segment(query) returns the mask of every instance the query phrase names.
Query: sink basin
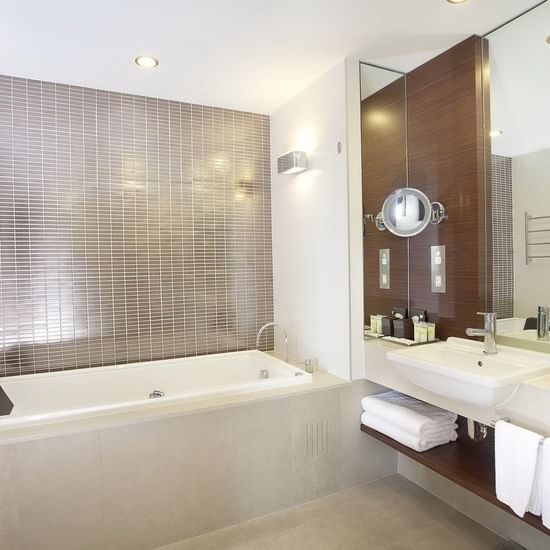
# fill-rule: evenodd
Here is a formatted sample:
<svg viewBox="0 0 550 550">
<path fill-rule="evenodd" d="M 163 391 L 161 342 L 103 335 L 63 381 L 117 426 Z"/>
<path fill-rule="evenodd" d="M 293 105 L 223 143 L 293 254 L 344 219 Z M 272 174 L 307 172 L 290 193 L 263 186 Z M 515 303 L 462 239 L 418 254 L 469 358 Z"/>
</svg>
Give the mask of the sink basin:
<svg viewBox="0 0 550 550">
<path fill-rule="evenodd" d="M 388 360 L 395 365 L 403 377 L 416 385 L 443 396 L 484 407 L 497 408 L 511 398 L 521 382 L 539 376 L 550 373 L 550 355 L 546 354 L 499 345 L 497 354 L 489 355 L 483 353 L 483 343 L 460 338 L 450 338 L 444 342 L 417 346 L 388 353 Z"/>
</svg>

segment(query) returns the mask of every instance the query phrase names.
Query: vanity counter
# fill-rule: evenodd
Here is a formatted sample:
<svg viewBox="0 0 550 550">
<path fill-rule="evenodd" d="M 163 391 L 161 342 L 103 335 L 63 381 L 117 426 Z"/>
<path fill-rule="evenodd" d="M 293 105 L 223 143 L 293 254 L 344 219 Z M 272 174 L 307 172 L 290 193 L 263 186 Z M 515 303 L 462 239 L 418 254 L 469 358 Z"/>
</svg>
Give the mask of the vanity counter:
<svg viewBox="0 0 550 550">
<path fill-rule="evenodd" d="M 541 377 L 530 380 L 524 383 L 527 385 L 532 386 L 550 391 L 550 375 L 546 375 Z M 549 392 L 549 396 L 550 398 L 550 394 Z"/>
<path fill-rule="evenodd" d="M 550 437 L 550 375 L 535 378 L 521 383 L 512 398 L 502 406 L 494 409 L 480 407 L 467 403 L 450 399 L 415 385 L 404 378 L 399 372 L 395 365 L 388 360 L 387 355 L 389 351 L 404 349 L 402 346 L 378 339 L 369 339 L 364 341 L 365 359 L 365 377 L 369 380 L 448 410 L 452 411 L 461 416 L 472 419 L 487 425 L 492 425 L 497 419 L 508 417 L 512 422 Z"/>
<path fill-rule="evenodd" d="M 494 480 L 494 430 L 488 430 L 487 439 L 479 443 L 474 443 L 469 439 L 465 417 L 490 426 L 496 419 L 509 418 L 513 423 L 541 434 L 550 438 L 550 375 L 541 376 L 521 383 L 511 399 L 500 408 L 496 409 L 481 408 L 461 401 L 452 400 L 415 385 L 402 376 L 395 365 L 387 359 L 387 354 L 391 351 L 403 349 L 403 346 L 380 340 L 370 339 L 364 342 L 365 358 L 365 376 L 369 380 L 453 412 L 464 418 L 459 418 L 459 437 L 456 442 L 436 447 L 425 452 L 420 453 L 402 445 L 386 435 L 364 425 L 361 426 L 362 431 L 395 449 L 410 459 L 448 479 L 517 518 L 509 508 L 497 499 Z M 540 518 L 527 513 L 521 520 L 546 535 L 550 533 L 543 525 Z"/>
</svg>

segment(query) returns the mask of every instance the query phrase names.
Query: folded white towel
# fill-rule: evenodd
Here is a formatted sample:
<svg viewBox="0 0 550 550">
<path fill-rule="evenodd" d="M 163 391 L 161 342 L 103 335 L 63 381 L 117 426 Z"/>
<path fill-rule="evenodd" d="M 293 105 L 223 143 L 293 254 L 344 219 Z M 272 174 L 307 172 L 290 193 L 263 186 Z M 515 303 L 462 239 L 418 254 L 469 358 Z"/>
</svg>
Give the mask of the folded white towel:
<svg viewBox="0 0 550 550">
<path fill-rule="evenodd" d="M 416 451 L 422 452 L 434 447 L 454 441 L 458 438 L 455 429 L 450 429 L 440 432 L 434 436 L 422 437 L 410 433 L 398 427 L 371 413 L 363 412 L 361 418 L 362 423 L 394 439 L 404 445 L 411 448 Z"/>
<path fill-rule="evenodd" d="M 382 423 L 386 426 L 392 426 L 396 429 L 407 434 L 410 438 L 429 440 L 437 440 L 446 438 L 449 433 L 455 432 L 458 427 L 458 423 L 450 423 L 432 427 L 422 430 L 422 434 L 419 434 L 409 430 L 407 425 L 397 425 L 390 422 L 384 418 L 370 412 L 363 411 L 365 416 L 361 418 L 374 418 L 378 423 Z"/>
<path fill-rule="evenodd" d="M 542 446 L 542 463 L 540 481 L 541 489 L 542 515 L 543 525 L 550 530 L 550 438 L 546 438 Z"/>
<path fill-rule="evenodd" d="M 429 438 L 433 439 L 443 434 L 445 434 L 451 431 L 455 431 L 458 427 L 458 423 L 447 423 L 432 427 L 428 427 L 421 432 L 420 436 L 416 433 L 410 432 L 407 426 L 395 426 L 417 437 L 425 438 Z"/>
<path fill-rule="evenodd" d="M 400 426 L 408 432 L 419 437 L 439 429 L 448 427 L 456 422 L 458 416 L 451 412 L 394 391 L 389 391 L 384 393 L 367 396 L 361 400 L 363 410 L 379 417 L 396 426 Z"/>
<path fill-rule="evenodd" d="M 519 427 L 504 421 L 498 421 L 495 428 L 495 461 L 496 483 L 496 495 L 499 500 L 511 507 L 518 516 L 523 517 L 529 507 L 534 487 L 536 470 L 540 444 L 543 439 L 541 435 Z"/>
</svg>

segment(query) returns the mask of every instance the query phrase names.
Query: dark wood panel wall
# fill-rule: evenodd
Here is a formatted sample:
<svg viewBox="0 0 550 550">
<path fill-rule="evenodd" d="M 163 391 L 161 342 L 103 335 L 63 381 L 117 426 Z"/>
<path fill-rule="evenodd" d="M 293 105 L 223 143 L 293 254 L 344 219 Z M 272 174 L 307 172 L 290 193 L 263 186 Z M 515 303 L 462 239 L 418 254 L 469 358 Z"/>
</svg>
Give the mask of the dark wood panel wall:
<svg viewBox="0 0 550 550">
<path fill-rule="evenodd" d="M 439 337 L 464 336 L 465 327 L 481 325 L 482 319 L 475 314 L 491 306 L 487 282 L 486 251 L 487 232 L 491 225 L 489 217 L 490 189 L 485 189 L 485 160 L 484 135 L 487 135 L 484 118 L 490 111 L 484 107 L 483 82 L 483 40 L 478 37 L 471 37 L 408 74 L 407 83 L 409 168 L 409 185 L 423 190 L 432 201 L 441 201 L 447 209 L 448 219 L 443 224 L 429 226 L 422 234 L 410 240 L 411 307 L 423 307 L 429 311 L 431 320 L 437 323 Z M 430 249 L 432 245 L 446 245 L 447 292 L 443 294 L 432 293 L 430 277 Z"/>
<path fill-rule="evenodd" d="M 482 38 L 471 37 L 406 75 L 406 97 L 409 186 L 423 190 L 431 200 L 443 202 L 449 218 L 441 225 L 430 225 L 422 234 L 409 239 L 408 265 L 410 292 L 410 306 L 427 309 L 431 320 L 437 322 L 437 337 L 463 336 L 466 326 L 480 326 L 482 320 L 475 313 L 491 309 L 489 258 L 485 243 L 490 242 L 490 186 L 486 190 L 485 181 L 490 181 L 490 163 L 485 162 L 491 148 L 488 142 L 489 108 L 484 103 L 489 96 L 483 94 L 483 74 L 486 62 Z M 407 274 L 407 262 L 398 260 L 397 247 L 406 248 L 406 238 L 396 245 L 395 238 L 387 232 L 379 233 L 372 224 L 368 224 L 365 237 L 365 310 L 366 320 L 372 312 L 389 314 L 392 306 L 402 302 Z M 395 148 L 395 159 L 390 151 L 379 152 L 377 148 L 391 141 L 365 121 L 371 106 L 369 101 L 363 108 L 363 188 L 365 212 L 380 209 L 384 196 L 397 187 L 394 171 L 404 152 Z M 446 245 L 447 290 L 445 294 L 432 293 L 430 276 L 430 252 L 433 245 Z M 378 290 L 378 248 L 392 248 L 391 291 Z M 400 131 L 396 124 L 392 126 L 393 140 L 399 142 Z M 383 89 L 381 94 L 389 97 L 389 89 Z"/>
</svg>

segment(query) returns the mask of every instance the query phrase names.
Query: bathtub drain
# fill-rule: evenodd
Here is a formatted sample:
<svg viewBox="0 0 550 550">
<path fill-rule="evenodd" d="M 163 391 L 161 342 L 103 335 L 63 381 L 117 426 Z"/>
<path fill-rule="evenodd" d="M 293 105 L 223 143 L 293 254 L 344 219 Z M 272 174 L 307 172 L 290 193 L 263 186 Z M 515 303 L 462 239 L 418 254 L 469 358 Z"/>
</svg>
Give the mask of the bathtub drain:
<svg viewBox="0 0 550 550">
<path fill-rule="evenodd" d="M 165 395 L 165 393 L 159 390 L 155 390 L 149 394 L 149 398 L 151 399 L 164 397 Z"/>
</svg>

